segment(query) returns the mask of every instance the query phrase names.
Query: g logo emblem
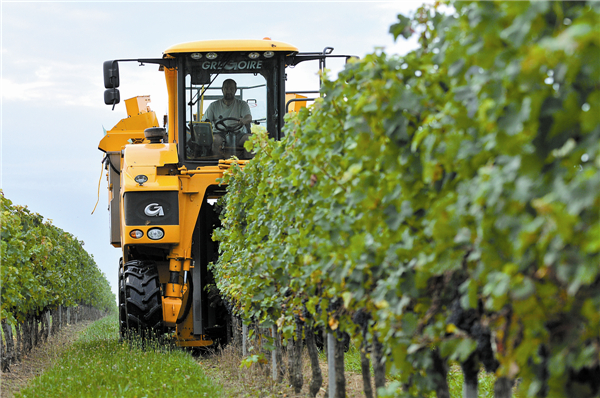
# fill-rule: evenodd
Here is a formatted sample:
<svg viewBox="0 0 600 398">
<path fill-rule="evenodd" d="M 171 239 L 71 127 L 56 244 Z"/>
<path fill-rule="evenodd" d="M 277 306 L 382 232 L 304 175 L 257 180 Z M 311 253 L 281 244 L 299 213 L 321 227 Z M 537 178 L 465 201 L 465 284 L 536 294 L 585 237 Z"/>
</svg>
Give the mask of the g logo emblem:
<svg viewBox="0 0 600 398">
<path fill-rule="evenodd" d="M 148 217 L 153 217 L 160 216 L 160 217 L 164 216 L 164 212 L 162 206 L 156 203 L 151 203 L 145 207 L 144 212 Z"/>
</svg>

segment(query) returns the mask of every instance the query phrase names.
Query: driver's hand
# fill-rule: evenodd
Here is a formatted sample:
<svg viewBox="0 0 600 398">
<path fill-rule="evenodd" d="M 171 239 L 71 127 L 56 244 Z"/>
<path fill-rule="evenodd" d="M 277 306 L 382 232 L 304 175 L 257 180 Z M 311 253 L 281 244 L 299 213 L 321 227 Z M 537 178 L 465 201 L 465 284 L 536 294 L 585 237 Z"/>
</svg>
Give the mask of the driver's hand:
<svg viewBox="0 0 600 398">
<path fill-rule="evenodd" d="M 243 124 L 243 118 L 239 118 L 238 122 L 238 126 L 242 126 Z"/>
</svg>

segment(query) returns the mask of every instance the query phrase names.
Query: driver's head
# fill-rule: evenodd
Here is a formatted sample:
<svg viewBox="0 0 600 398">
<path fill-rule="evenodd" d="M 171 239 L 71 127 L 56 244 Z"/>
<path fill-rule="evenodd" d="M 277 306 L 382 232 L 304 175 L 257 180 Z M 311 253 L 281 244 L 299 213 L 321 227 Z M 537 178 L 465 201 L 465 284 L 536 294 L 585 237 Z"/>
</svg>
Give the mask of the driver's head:
<svg viewBox="0 0 600 398">
<path fill-rule="evenodd" d="M 228 101 L 233 99 L 237 90 L 237 86 L 236 82 L 232 79 L 228 79 L 223 82 L 222 89 L 223 95 L 225 100 L 229 100 Z"/>
</svg>

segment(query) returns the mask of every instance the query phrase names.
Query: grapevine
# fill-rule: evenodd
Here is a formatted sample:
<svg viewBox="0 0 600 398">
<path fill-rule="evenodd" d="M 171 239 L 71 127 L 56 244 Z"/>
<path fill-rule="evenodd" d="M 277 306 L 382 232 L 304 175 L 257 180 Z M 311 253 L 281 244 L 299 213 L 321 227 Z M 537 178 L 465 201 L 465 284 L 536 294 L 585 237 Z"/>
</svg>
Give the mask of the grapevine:
<svg viewBox="0 0 600 398">
<path fill-rule="evenodd" d="M 50 221 L 45 221 L 41 215 L 31 212 L 27 207 L 15 205 L 0 191 L 1 217 L 1 319 L 5 340 L 12 340 L 11 324 L 16 326 L 18 331 L 23 327 L 34 330 L 37 337 L 38 322 L 42 324 L 42 330 L 49 333 L 46 315 L 51 311 L 53 316 L 52 329 L 57 330 L 60 322 L 66 322 L 66 316 L 62 317 L 62 308 L 73 308 L 73 318 L 80 313 L 106 313 L 115 310 L 115 297 L 105 276 L 98 268 L 92 256 L 83 249 L 83 243 L 70 234 L 53 225 Z M 7 367 L 11 359 L 3 354 L 3 368 Z"/>
<path fill-rule="evenodd" d="M 443 386 L 434 369 L 440 361 L 456 360 L 472 373 L 482 363 L 502 381 L 520 379 L 524 394 L 594 396 L 599 392 L 600 364 L 600 68 L 600 10 L 597 3 L 537 2 L 455 2 L 451 14 L 442 14 L 436 6 L 423 6 L 412 18 L 402 17 L 389 29 L 395 37 L 419 35 L 420 48 L 402 57 L 378 50 L 359 61 L 351 61 L 333 82 L 324 75 L 321 100 L 286 120 L 285 138 L 278 143 L 259 133 L 251 141 L 257 156 L 243 168 L 233 167 L 222 180 L 228 184 L 222 227 L 213 237 L 221 241 L 219 262 L 213 266 L 221 290 L 242 317 L 277 326 L 286 337 L 294 336 L 294 317 L 306 310 L 318 325 L 382 345 L 386 371 L 400 382 L 387 387 L 390 394 L 420 397 Z"/>
</svg>

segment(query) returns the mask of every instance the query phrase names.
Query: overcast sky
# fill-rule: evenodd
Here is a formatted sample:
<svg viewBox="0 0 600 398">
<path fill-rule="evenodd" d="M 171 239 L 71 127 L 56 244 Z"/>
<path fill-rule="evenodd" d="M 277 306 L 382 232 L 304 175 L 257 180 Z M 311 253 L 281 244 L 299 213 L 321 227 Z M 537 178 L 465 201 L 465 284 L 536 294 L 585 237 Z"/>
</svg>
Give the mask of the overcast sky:
<svg viewBox="0 0 600 398">
<path fill-rule="evenodd" d="M 388 30 L 399 12 L 407 15 L 418 7 L 422 1 L 364 2 L 264 2 L 250 1 L 228 2 L 15 2 L 1 1 L 1 151 L 0 184 L 6 197 L 16 204 L 25 205 L 85 242 L 85 249 L 92 254 L 116 293 L 117 267 L 121 251 L 109 245 L 107 201 L 107 183 L 103 172 L 98 209 L 91 215 L 96 202 L 103 155 L 97 148 L 105 127 L 107 131 L 126 115 L 124 101 L 113 110 L 103 103 L 102 63 L 108 59 L 161 57 L 163 50 L 177 43 L 214 39 L 260 39 L 267 37 L 294 45 L 302 52 L 320 52 L 327 46 L 335 48 L 334 53 L 363 56 L 382 46 L 386 52 L 403 54 L 416 46 L 415 42 L 408 43 L 401 38 L 395 44 Z M 121 100 L 138 95 L 151 95 L 151 107 L 160 119 L 166 111 L 166 92 L 163 75 L 154 65 L 143 67 L 130 63 L 121 65 Z M 316 62 L 287 74 L 293 89 L 317 89 Z M 342 66 L 334 62 L 327 65 L 335 70 Z"/>
</svg>

